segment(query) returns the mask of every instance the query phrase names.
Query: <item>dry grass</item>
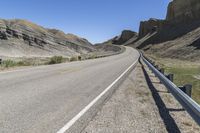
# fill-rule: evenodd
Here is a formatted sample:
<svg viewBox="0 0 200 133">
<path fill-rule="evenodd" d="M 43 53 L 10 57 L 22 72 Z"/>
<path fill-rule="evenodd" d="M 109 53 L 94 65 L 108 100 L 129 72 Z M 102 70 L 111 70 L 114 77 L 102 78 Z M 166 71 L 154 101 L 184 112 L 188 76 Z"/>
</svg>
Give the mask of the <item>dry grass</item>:
<svg viewBox="0 0 200 133">
<path fill-rule="evenodd" d="M 186 84 L 192 84 L 193 88 L 192 93 L 192 98 L 200 104 L 200 81 L 198 78 L 194 78 L 199 75 L 200 75 L 200 62 L 194 62 L 186 61 L 175 59 L 163 58 L 159 58 L 154 55 L 146 55 L 151 58 L 155 61 L 157 62 L 155 63 L 160 65 L 158 66 L 165 68 L 166 73 L 173 73 L 174 75 L 174 83 L 178 86 L 182 86 Z"/>
<path fill-rule="evenodd" d="M 10 21 L 16 23 L 14 24 L 24 25 L 28 27 L 32 27 L 31 28 L 39 31 L 42 32 L 46 33 L 48 31 L 46 29 L 38 25 L 33 23 L 26 20 L 15 19 Z"/>
</svg>

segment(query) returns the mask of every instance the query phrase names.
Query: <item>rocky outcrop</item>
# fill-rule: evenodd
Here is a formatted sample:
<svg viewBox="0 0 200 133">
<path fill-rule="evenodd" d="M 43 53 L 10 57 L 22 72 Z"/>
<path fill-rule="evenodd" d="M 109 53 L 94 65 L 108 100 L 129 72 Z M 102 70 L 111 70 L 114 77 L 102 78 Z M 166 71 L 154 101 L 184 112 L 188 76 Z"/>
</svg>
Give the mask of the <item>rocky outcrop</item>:
<svg viewBox="0 0 200 133">
<path fill-rule="evenodd" d="M 146 46 L 142 48 L 145 52 L 146 53 L 153 54 L 159 57 L 175 59 L 187 60 L 192 61 L 198 61 L 199 63 L 200 55 L 200 27 L 196 29 L 195 29 L 180 37 L 172 40 L 159 43 L 152 45 L 146 45 Z"/>
<path fill-rule="evenodd" d="M 66 34 L 62 31 L 55 29 L 48 29 L 48 31 L 55 35 L 57 38 L 63 39 L 63 38 L 73 43 L 77 44 L 91 47 L 91 43 L 87 40 L 83 38 L 81 38 L 75 35 L 71 34 L 70 33 Z"/>
<path fill-rule="evenodd" d="M 23 20 L 0 20 L 0 56 L 9 56 L 13 57 L 30 56 L 36 56 L 38 57 L 60 55 L 65 56 L 69 56 L 77 54 L 86 53 L 90 52 L 95 51 L 95 49 L 91 43 L 90 43 L 85 39 L 76 36 L 71 34 L 66 34 L 63 32 L 58 30 L 48 29 L 42 27 L 27 21 Z"/>
<path fill-rule="evenodd" d="M 146 35 L 150 33 L 150 34 L 155 32 L 161 29 L 162 29 L 162 28 L 165 24 L 166 22 L 164 20 L 154 19 L 152 18 L 147 21 L 142 21 L 140 24 L 139 32 L 139 36 L 140 38 L 145 36 Z"/>
<path fill-rule="evenodd" d="M 173 58 L 186 60 L 188 59 L 193 61 L 199 61 L 200 55 L 200 44 L 199 46 L 200 40 L 200 0 L 174 0 L 169 4 L 166 19 L 164 20 L 151 19 L 148 21 L 141 22 L 140 26 L 139 37 L 138 41 L 133 44 L 132 46 L 143 50 L 147 53 L 154 54 L 158 56 L 163 57 Z"/>
<path fill-rule="evenodd" d="M 129 40 L 133 38 L 137 39 L 138 38 L 138 34 L 135 32 L 129 30 L 125 30 L 123 31 L 122 31 L 121 35 L 114 38 L 108 41 L 109 42 L 113 43 L 111 44 L 121 45 L 125 43 Z"/>
<path fill-rule="evenodd" d="M 177 23 L 182 22 L 188 22 L 192 20 L 195 20 L 200 19 L 200 1 L 198 0 L 173 0 L 168 6 L 168 8 L 166 20 L 168 21 Z"/>
<path fill-rule="evenodd" d="M 190 28 L 195 26 L 192 26 L 194 22 L 200 20 L 200 1 L 198 0 L 173 0 L 173 1 L 169 3 L 167 13 L 166 19 L 164 20 L 155 19 L 151 19 L 147 21 L 142 21 L 140 24 L 139 36 L 140 38 L 146 36 L 144 35 L 150 34 L 156 31 L 157 32 L 164 32 L 161 30 L 165 30 L 172 27 L 178 27 L 178 25 L 180 25 L 185 26 L 181 29 L 183 29 L 182 32 L 179 28 L 175 29 L 180 31 L 181 32 L 175 32 L 178 34 L 174 37 L 182 35 L 184 33 L 188 32 L 188 30 L 193 30 Z M 184 30 L 186 30 L 186 32 L 183 31 Z"/>
</svg>

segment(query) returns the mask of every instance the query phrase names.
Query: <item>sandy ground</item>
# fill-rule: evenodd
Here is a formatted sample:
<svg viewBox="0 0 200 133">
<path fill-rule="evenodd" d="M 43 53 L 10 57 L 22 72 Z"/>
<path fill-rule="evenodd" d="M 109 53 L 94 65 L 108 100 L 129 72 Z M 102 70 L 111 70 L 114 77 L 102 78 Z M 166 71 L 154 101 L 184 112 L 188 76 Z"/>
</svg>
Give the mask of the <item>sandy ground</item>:
<svg viewBox="0 0 200 133">
<path fill-rule="evenodd" d="M 111 98 L 103 107 L 85 129 L 82 133 L 141 133 L 145 132 L 154 133 L 177 133 L 181 132 L 186 133 L 200 133 L 200 128 L 192 119 L 170 93 L 168 93 L 166 89 L 152 73 L 145 67 L 147 66 L 142 67 L 139 63 L 136 68 L 128 77 L 114 94 Z"/>
</svg>

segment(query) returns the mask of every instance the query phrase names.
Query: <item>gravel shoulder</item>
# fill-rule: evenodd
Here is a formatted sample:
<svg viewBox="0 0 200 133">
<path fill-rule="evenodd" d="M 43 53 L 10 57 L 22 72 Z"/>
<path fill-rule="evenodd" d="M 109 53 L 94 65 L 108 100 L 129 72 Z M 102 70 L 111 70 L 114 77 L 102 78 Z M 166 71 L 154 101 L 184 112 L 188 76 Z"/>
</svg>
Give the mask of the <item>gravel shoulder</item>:
<svg viewBox="0 0 200 133">
<path fill-rule="evenodd" d="M 170 93 L 168 93 L 166 89 L 155 76 L 147 67 L 139 64 L 137 66 L 119 88 L 97 114 L 84 130 L 82 133 L 130 133 L 153 132 L 157 132 L 161 133 L 174 132 L 192 133 L 196 133 L 200 132 L 200 128 L 192 119 Z"/>
</svg>

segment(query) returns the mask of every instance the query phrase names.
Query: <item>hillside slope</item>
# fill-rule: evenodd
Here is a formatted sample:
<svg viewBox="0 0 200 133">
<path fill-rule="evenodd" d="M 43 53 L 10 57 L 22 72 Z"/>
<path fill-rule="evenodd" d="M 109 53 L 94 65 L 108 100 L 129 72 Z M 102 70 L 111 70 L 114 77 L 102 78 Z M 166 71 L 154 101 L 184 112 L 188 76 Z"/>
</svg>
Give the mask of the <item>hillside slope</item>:
<svg viewBox="0 0 200 133">
<path fill-rule="evenodd" d="M 198 61 L 199 61 L 200 53 L 200 13 L 199 15 L 200 7 L 200 1 L 198 0 L 189 0 L 191 1 L 183 0 L 186 1 L 180 0 L 175 0 L 169 3 L 166 18 L 165 20 L 153 19 L 151 19 L 147 21 L 142 21 L 140 25 L 139 38 L 137 42 L 132 42 L 131 46 L 144 50 L 147 53 L 156 55 L 160 57 L 174 58 L 183 60 Z"/>
<path fill-rule="evenodd" d="M 196 29 L 191 31 L 188 33 L 182 36 L 172 40 L 160 43 L 154 44 L 150 44 L 143 47 L 142 49 L 147 53 L 156 55 L 160 57 L 174 58 L 177 59 L 195 61 L 199 61 L 200 55 L 200 27 Z"/>
<path fill-rule="evenodd" d="M 23 20 L 16 19 L 14 20 L 5 20 L 1 19 L 0 22 L 0 56 L 3 57 L 46 57 L 58 55 L 65 56 L 71 56 L 79 54 L 91 52 L 95 51 L 95 50 L 94 46 L 85 39 L 76 36 L 71 34 L 66 34 L 63 32 L 58 30 L 52 29 L 47 29 L 30 22 Z"/>
<path fill-rule="evenodd" d="M 135 32 L 130 30 L 126 30 L 122 31 L 121 35 L 115 37 L 103 43 L 104 44 L 109 44 L 122 45 L 126 45 L 137 40 L 138 36 L 139 35 Z"/>
</svg>

